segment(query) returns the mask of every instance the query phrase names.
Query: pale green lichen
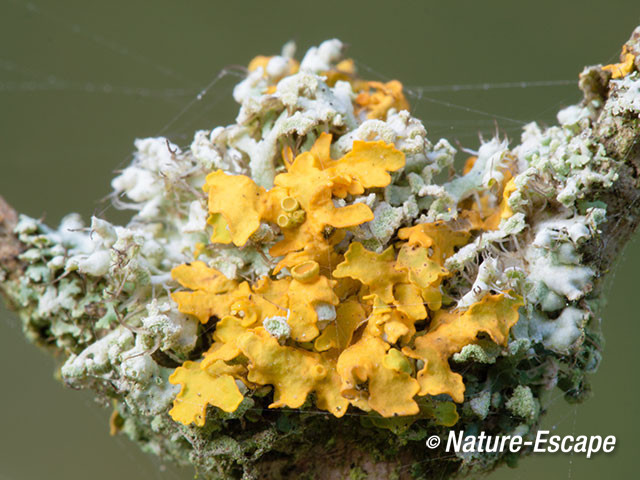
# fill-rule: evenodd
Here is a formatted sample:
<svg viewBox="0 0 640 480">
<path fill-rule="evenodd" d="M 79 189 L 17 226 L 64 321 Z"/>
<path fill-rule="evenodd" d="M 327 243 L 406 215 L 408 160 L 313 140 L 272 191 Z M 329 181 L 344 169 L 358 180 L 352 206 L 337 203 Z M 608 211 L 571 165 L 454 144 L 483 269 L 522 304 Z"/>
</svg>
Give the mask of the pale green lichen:
<svg viewBox="0 0 640 480">
<path fill-rule="evenodd" d="M 529 423 L 533 423 L 538 417 L 540 406 L 529 386 L 519 385 L 514 389 L 513 393 L 506 403 L 506 408 L 515 415 L 516 415 L 524 419 Z"/>
<path fill-rule="evenodd" d="M 279 340 L 283 340 L 288 339 L 291 333 L 291 329 L 287 321 L 286 317 L 278 316 L 273 316 L 275 317 L 270 317 L 264 320 L 263 326 L 271 335 Z"/>
<path fill-rule="evenodd" d="M 484 345 L 472 344 L 464 346 L 460 352 L 454 354 L 452 358 L 456 362 L 462 363 L 470 361 L 487 364 L 492 364 L 496 362 L 496 359 L 500 352 L 500 348 L 493 344 L 487 343 Z"/>
<path fill-rule="evenodd" d="M 469 404 L 473 412 L 481 419 L 485 419 L 490 411 L 491 405 L 491 392 L 486 390 L 473 397 L 469 400 Z"/>
<path fill-rule="evenodd" d="M 481 335 L 452 355 L 451 368 L 463 375 L 466 393 L 455 429 L 497 429 L 495 433 L 527 436 L 534 432 L 544 406 L 543 390 L 559 386 L 572 401 L 586 396 L 585 373 L 596 370 L 600 357 L 592 307 L 600 299 L 594 287 L 603 271 L 585 259 L 584 246 L 597 240 L 602 226 L 610 219 L 606 205 L 595 195 L 616 183 L 620 166 L 594 138 L 592 127 L 601 106 L 584 76 L 581 82 L 588 98 L 581 104 L 558 112 L 559 126 L 544 129 L 535 124 L 525 125 L 520 144 L 514 148 L 497 137 L 481 143 L 470 171 L 437 185 L 438 174 L 453 168 L 456 151 L 447 140 L 428 141 L 426 127 L 406 110 L 389 109 L 382 118 L 369 119 L 354 106 L 357 85 L 343 77 L 331 82 L 328 74 L 342 58 L 343 44 L 334 39 L 308 51 L 297 72 L 292 71 L 292 45 L 247 75 L 233 91 L 240 108 L 235 124 L 196 132 L 189 148 L 183 150 L 163 137 L 136 140 L 133 162 L 112 181 L 114 205 L 136 212 L 128 226 L 117 226 L 95 217 L 87 227 L 77 215 L 68 215 L 55 230 L 22 215 L 14 231 L 24 248 L 17 257 L 26 267 L 19 279 L 1 271 L 2 288 L 20 314 L 28 339 L 58 349 L 65 359 L 60 376 L 70 387 L 95 389 L 102 401 L 114 397 L 121 430 L 149 452 L 196 465 L 204 477 L 251 477 L 257 465 L 273 452 L 293 460 L 312 451 L 309 438 L 335 443 L 347 439 L 382 459 L 393 459 L 401 447 L 416 458 L 424 457 L 424 437 L 448 431 L 437 413 L 453 405 L 445 394 L 422 399 L 417 415 L 385 419 L 374 413 L 328 420 L 309 411 L 310 401 L 293 412 L 272 410 L 263 415 L 273 396 L 269 386 L 252 390 L 238 380 L 245 400 L 230 414 L 210 406 L 203 429 L 174 423 L 166 413 L 180 388 L 167 381 L 175 366 L 201 357 L 211 346 L 218 318 L 212 316 L 205 325 L 180 312 L 169 295 L 178 288 L 170 273 L 175 266 L 198 260 L 233 280 L 253 282 L 271 272 L 279 259 L 269 258 L 269 249 L 283 237 L 278 225 L 263 223 L 242 247 L 209 243 L 207 196 L 201 191 L 207 174 L 219 168 L 229 175 L 249 175 L 258 185 L 271 188 L 276 175 L 284 170 L 283 146 L 306 152 L 324 132 L 333 134 L 332 159 L 348 154 L 357 140 L 391 142 L 405 157 L 405 167 L 393 173 L 388 186 L 334 200 L 336 208 L 364 203 L 374 213 L 371 221 L 349 228 L 335 252 L 342 256 L 351 241 L 379 253 L 397 243 L 397 230 L 421 223 L 447 221 L 470 238 L 443 261 L 446 271 L 437 289 L 448 309 L 462 312 L 498 291 L 525 298 L 516 324 L 501 347 Z M 636 72 L 613 82 L 615 89 L 605 114 L 640 115 L 640 80 Z M 293 342 L 289 317 L 274 315 L 263 321 L 264 330 L 283 348 Z M 461 472 L 490 469 L 504 457 L 459 454 L 457 467 Z M 321 301 L 313 306 L 320 332 L 336 324 L 336 305 Z M 488 229 L 460 216 L 474 210 L 483 223 L 491 212 L 506 213 Z M 425 368 L 423 359 L 408 359 L 395 350 L 408 374 Z M 413 468 L 419 478 L 427 478 L 431 464 L 417 462 Z M 512 175 L 514 189 L 505 200 L 501 192 Z M 362 327 L 355 325 L 349 335 L 362 335 Z M 350 473 L 358 477 L 361 466 L 354 466 Z M 286 268 L 275 279 L 289 274 Z"/>
</svg>

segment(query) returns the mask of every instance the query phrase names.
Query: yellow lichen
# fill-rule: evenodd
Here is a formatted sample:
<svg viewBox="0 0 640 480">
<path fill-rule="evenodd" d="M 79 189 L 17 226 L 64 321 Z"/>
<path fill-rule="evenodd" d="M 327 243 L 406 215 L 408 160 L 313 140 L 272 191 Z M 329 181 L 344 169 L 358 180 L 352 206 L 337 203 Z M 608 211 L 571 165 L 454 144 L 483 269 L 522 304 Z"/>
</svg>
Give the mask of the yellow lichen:
<svg viewBox="0 0 640 480">
<path fill-rule="evenodd" d="M 425 319 L 427 313 L 423 303 L 438 303 L 437 286 L 442 276 L 446 275 L 447 271 L 436 263 L 429 259 L 427 249 L 417 246 L 407 245 L 403 246 L 397 259 L 392 245 L 380 254 L 366 250 L 360 242 L 352 242 L 345 254 L 345 260 L 337 266 L 333 273 L 334 277 L 341 278 L 349 277 L 358 280 L 368 287 L 368 295 L 372 298 L 377 297 L 383 305 L 388 304 L 393 304 L 403 313 L 413 320 Z"/>
<path fill-rule="evenodd" d="M 325 250 L 329 240 L 325 239 L 323 234 L 327 226 L 340 229 L 359 225 L 373 219 L 373 214 L 369 207 L 360 202 L 342 207 L 335 207 L 333 200 L 334 196 L 342 198 L 348 193 L 355 195 L 363 193 L 366 188 L 383 187 L 390 183 L 389 171 L 394 171 L 404 166 L 404 155 L 392 146 L 381 142 L 366 142 L 356 141 L 351 152 L 338 160 L 332 160 L 329 151 L 332 135 L 322 133 L 310 151 L 298 155 L 288 167 L 286 172 L 276 176 L 274 182 L 276 186 L 273 190 L 281 189 L 298 202 L 305 215 L 305 220 L 294 228 L 283 229 L 284 239 L 272 247 L 269 253 L 273 256 L 280 256 L 303 250 L 308 253 L 303 257 L 309 260 L 319 261 L 316 253 Z M 286 258 L 282 266 L 292 266 Z"/>
<path fill-rule="evenodd" d="M 208 267 L 201 261 L 180 265 L 172 270 L 172 277 L 182 285 L 194 291 L 174 292 L 171 296 L 178 305 L 180 312 L 196 316 L 202 323 L 207 323 L 212 316 L 220 319 L 227 315 L 240 315 L 246 325 L 253 324 L 259 319 L 284 313 L 278 305 L 282 298 L 282 291 L 275 295 L 275 299 L 267 298 L 269 295 L 260 295 L 261 291 L 267 293 L 277 287 L 282 290 L 288 285 L 289 280 L 273 281 L 268 281 L 269 289 L 265 286 L 264 282 L 256 285 L 260 288 L 254 289 L 246 282 L 238 283 L 228 279 L 221 273 L 214 269 Z"/>
<path fill-rule="evenodd" d="M 503 219 L 510 218 L 514 213 L 508 202 L 510 195 L 515 192 L 517 188 L 515 184 L 515 180 L 516 179 L 512 178 L 507 181 L 503 190 L 502 201 L 500 205 L 500 218 Z"/>
<path fill-rule="evenodd" d="M 414 324 L 416 319 L 409 316 L 398 308 L 386 304 L 379 299 L 376 294 L 373 298 L 372 312 L 368 319 L 365 333 L 371 336 L 384 337 L 388 343 L 393 344 L 397 342 L 402 337 L 405 343 L 416 333 Z M 422 303 L 422 299 L 419 297 L 411 300 L 412 304 L 424 307 Z"/>
<path fill-rule="evenodd" d="M 350 277 L 358 280 L 368 287 L 371 295 L 377 295 L 384 303 L 393 303 L 395 299 L 393 292 L 394 285 L 405 280 L 407 274 L 395 269 L 395 254 L 393 245 L 380 254 L 367 250 L 360 242 L 352 242 L 345 254 L 345 260 L 337 266 L 332 275 L 337 278 Z"/>
<path fill-rule="evenodd" d="M 378 337 L 363 337 L 360 341 L 346 349 L 338 358 L 337 369 L 342 381 L 341 391 L 342 395 L 364 410 L 372 409 L 384 417 L 389 417 L 397 415 L 412 415 L 418 413 L 419 407 L 413 399 L 420 389 L 418 382 L 403 369 L 398 367 L 404 362 L 398 357 L 403 355 L 398 352 L 385 361 L 388 356 L 389 345 Z M 360 388 L 368 381 L 368 389 Z"/>
<path fill-rule="evenodd" d="M 602 70 L 609 71 L 611 72 L 611 77 L 614 79 L 621 78 L 629 74 L 633 71 L 634 67 L 635 56 L 629 52 L 627 47 L 628 46 L 624 45 L 620 57 L 621 62 L 614 64 L 610 64 L 602 67 Z"/>
<path fill-rule="evenodd" d="M 366 411 L 373 410 L 385 417 L 416 414 L 420 411 L 414 395 L 449 394 L 456 403 L 463 400 L 464 386 L 461 375 L 451 371 L 448 362 L 449 357 L 466 345 L 475 342 L 478 334 L 484 331 L 496 343 L 505 344 L 510 329 L 517 320 L 520 301 L 505 294 L 488 295 L 464 312 L 435 310 L 427 333 L 414 338 L 416 318 L 425 316 L 421 294 L 423 285 L 431 286 L 441 280 L 443 269 L 429 262 L 423 247 L 406 245 L 400 248 L 399 262 L 392 249 L 378 255 L 352 243 L 353 248 L 343 264 L 335 270 L 355 277 L 369 289 L 363 298 L 353 295 L 340 304 L 334 290 L 337 281 L 320 275 L 307 284 L 291 278 L 275 280 L 264 277 L 253 285 L 233 282 L 200 262 L 178 267 L 173 272 L 182 285 L 195 291 L 173 293 L 181 311 L 191 310 L 202 319 L 211 314 L 220 318 L 213 334 L 214 343 L 200 363 L 187 362 L 172 375 L 171 382 L 184 385 L 170 413 L 176 421 L 203 425 L 206 405 L 213 405 L 226 411 L 233 411 L 242 400 L 235 381 L 240 381 L 249 386 L 271 385 L 275 388 L 272 408 L 284 407 L 299 408 L 311 392 L 316 393 L 316 406 L 342 417 L 350 404 Z M 288 310 L 293 345 L 282 345 L 261 326 L 266 317 L 285 314 Z M 316 306 L 319 302 L 337 306 L 336 317 L 318 337 Z M 424 366 L 416 375 L 409 357 L 423 361 Z M 356 343 L 351 344 L 354 333 L 366 321 L 367 325 Z M 389 286 L 375 278 L 374 271 L 394 280 Z M 385 295 L 398 305 L 386 304 L 380 295 Z M 314 351 L 309 351 L 309 341 L 316 337 Z M 401 341 L 405 347 L 400 350 L 390 345 Z M 247 359 L 231 366 L 224 362 Z M 370 306 L 371 312 L 368 317 L 363 303 Z M 354 289 L 350 286 L 336 290 L 347 292 Z"/>
<path fill-rule="evenodd" d="M 348 401 L 340 395 L 340 380 L 337 375 L 334 363 L 329 356 L 310 352 L 304 350 L 281 345 L 263 329 L 259 328 L 254 331 L 243 334 L 238 340 L 238 344 L 244 355 L 249 359 L 248 374 L 249 381 L 262 385 L 274 385 L 274 402 L 268 407 L 273 408 L 283 407 L 298 408 L 304 403 L 309 393 L 316 391 L 318 407 L 329 411 L 337 417 L 341 417 L 347 411 Z"/>
<path fill-rule="evenodd" d="M 310 260 L 298 264 L 291 269 L 291 276 L 297 281 L 303 283 L 309 283 L 314 282 L 318 277 L 320 269 L 319 264 L 314 261 Z"/>
<path fill-rule="evenodd" d="M 252 59 L 249 63 L 247 68 L 249 72 L 253 72 L 259 68 L 265 70 L 268 63 L 272 57 L 270 56 L 258 55 Z"/>
<path fill-rule="evenodd" d="M 337 81 L 347 81 L 352 83 L 359 82 L 355 77 L 356 72 L 354 60 L 350 59 L 341 60 L 332 70 L 322 73 L 326 78 L 327 85 L 334 87 Z M 358 90 L 355 87 L 354 90 Z"/>
<path fill-rule="evenodd" d="M 438 284 L 442 278 L 448 275 L 448 271 L 437 262 L 432 260 L 429 255 L 429 249 L 418 245 L 406 243 L 399 251 L 396 263 L 396 269 L 407 272 L 409 281 L 424 290 Z"/>
<path fill-rule="evenodd" d="M 258 55 L 251 60 L 247 68 L 249 72 L 253 72 L 259 68 L 262 68 L 264 77 L 268 76 L 267 75 L 267 66 L 269 62 L 273 57 L 269 56 Z M 299 63 L 294 59 L 288 58 L 288 66 L 287 70 L 278 77 L 273 79 L 276 81 L 285 76 L 291 75 L 296 73 L 299 69 Z M 267 93 L 273 93 L 275 85 L 271 85 L 268 89 Z"/>
<path fill-rule="evenodd" d="M 314 348 L 320 352 L 335 348 L 341 351 L 345 349 L 350 344 L 355 330 L 366 321 L 366 313 L 362 305 L 355 297 L 351 297 L 338 305 L 336 309 L 336 319 L 323 330 L 320 336 L 317 337 L 314 344 Z"/>
<path fill-rule="evenodd" d="M 449 274 L 444 262 L 481 230 L 496 229 L 501 219 L 514 215 L 507 201 L 516 188 L 507 170 L 502 181 L 483 191 L 478 204 L 472 197 L 462 201 L 455 220 L 424 223 L 399 229 L 393 243 L 381 252 L 370 251 L 352 238 L 355 228 L 374 219 L 370 206 L 353 200 L 371 189 L 382 189 L 392 183 L 390 174 L 404 167 L 404 154 L 384 141 L 354 141 L 351 151 L 336 160 L 331 157 L 332 135 L 320 132 L 311 147 L 299 153 L 299 145 L 284 145 L 273 188 L 267 190 L 246 176 L 229 174 L 219 170 L 207 175 L 203 189 L 207 192 L 211 241 L 254 253 L 257 246 L 265 261 L 276 267 L 260 279 L 233 280 L 199 260 L 172 269 L 173 278 L 185 289 L 171 294 L 180 312 L 196 316 L 207 327 L 211 345 L 198 363 L 187 361 L 172 374 L 170 382 L 183 385 L 170 413 L 176 421 L 203 426 L 209 404 L 228 412 L 236 410 L 243 398 L 238 386 L 251 390 L 273 386 L 272 408 L 301 408 L 312 393 L 316 406 L 340 418 L 350 406 L 386 417 L 432 418 L 444 425 L 452 425 L 458 418 L 454 405 L 419 397 L 447 394 L 457 403 L 464 399 L 463 377 L 450 369 L 449 358 L 484 332 L 495 342 L 503 345 L 517 317 L 520 301 L 508 294 L 487 295 L 464 312 L 444 308 L 452 301 L 446 294 Z M 370 118 L 385 118 L 389 109 L 408 108 L 399 82 L 363 82 L 355 79 L 353 65 L 346 62 L 330 72 L 330 81 L 347 80 L 358 94 L 357 105 Z M 195 254 L 206 260 L 214 248 L 200 243 Z M 271 58 L 257 57 L 249 69 L 265 68 Z M 389 429 L 401 425 L 385 421 Z"/>
<path fill-rule="evenodd" d="M 215 243 L 232 243 L 242 247 L 263 222 L 270 222 L 281 227 L 284 238 L 270 249 L 272 257 L 286 256 L 276 268 L 276 272 L 285 267 L 291 267 L 308 260 L 317 262 L 321 265 L 331 259 L 330 247 L 342 239 L 342 233 L 327 237 L 325 228 L 342 229 L 362 224 L 373 219 L 372 210 L 361 202 L 343 207 L 335 207 L 333 197 L 344 198 L 347 194 L 360 195 L 367 189 L 385 187 L 391 180 L 389 173 L 404 167 L 404 154 L 385 142 L 371 142 L 355 141 L 352 150 L 340 159 L 334 160 L 330 157 L 331 134 L 321 133 L 309 152 L 304 152 L 291 159 L 289 154 L 285 154 L 287 171 L 276 176 L 274 181 L 275 187 L 268 191 L 257 185 L 248 177 L 241 175 L 230 175 L 219 170 L 208 175 L 203 189 L 208 193 L 209 222 L 214 228 L 211 241 Z"/>
<path fill-rule="evenodd" d="M 179 282 L 182 286 L 195 290 L 194 292 L 174 292 L 172 295 L 173 300 L 178 304 L 181 312 L 190 314 L 195 316 L 203 323 L 207 323 L 210 317 L 214 315 L 215 311 L 215 306 L 211 305 L 211 300 L 232 290 L 237 287 L 237 282 L 228 279 L 223 274 L 212 268 L 207 267 L 203 262 L 197 261 L 190 264 L 179 265 L 172 270 L 172 275 L 175 280 Z"/>
<path fill-rule="evenodd" d="M 407 317 L 406 322 L 403 317 L 399 320 L 402 324 L 407 325 L 408 331 L 400 334 L 400 336 L 404 336 L 411 332 L 411 336 L 415 331 L 413 324 L 418 320 L 425 319 L 427 315 L 427 311 L 425 307 L 425 303 L 421 294 L 422 290 L 416 285 L 409 283 L 400 283 L 394 288 L 394 293 L 396 308 L 394 313 L 396 312 Z M 395 343 L 395 340 L 390 340 L 391 343 Z M 397 338 L 396 335 L 391 338 Z"/>
<path fill-rule="evenodd" d="M 467 158 L 463 167 L 462 174 L 465 175 L 470 172 L 474 165 L 477 160 L 477 156 L 471 156 Z"/>
<path fill-rule="evenodd" d="M 509 198 L 516 190 L 515 180 L 508 169 L 503 169 L 502 173 L 503 177 L 500 182 L 495 182 L 492 189 L 494 191 L 487 190 L 475 198 L 473 203 L 469 209 L 464 209 L 461 213 L 461 217 L 465 218 L 470 221 L 474 229 L 491 230 L 497 230 L 502 220 L 510 217 L 514 214 L 508 202 Z M 496 202 L 500 199 L 499 203 Z"/>
<path fill-rule="evenodd" d="M 455 249 L 466 244 L 470 236 L 468 232 L 464 231 L 456 231 L 443 222 L 435 222 L 433 223 L 424 223 L 409 227 L 403 228 L 398 231 L 398 237 L 403 240 L 407 240 L 410 245 L 418 245 L 433 251 L 427 257 L 439 265 L 443 266 L 446 259 L 455 253 Z"/>
<path fill-rule="evenodd" d="M 212 243 L 230 244 L 232 240 L 231 234 L 228 227 L 228 224 L 224 216 L 220 213 L 211 213 L 206 222 L 213 227 L 213 231 L 210 239 Z"/>
<path fill-rule="evenodd" d="M 318 336 L 319 332 L 317 325 L 317 314 L 314 308 L 317 304 L 322 303 L 333 305 L 337 305 L 339 299 L 335 294 L 332 287 L 336 282 L 323 276 L 319 276 L 313 281 L 304 283 L 294 279 L 291 281 L 288 292 L 289 304 L 289 318 L 288 322 L 291 328 L 291 338 L 300 342 L 306 342 L 314 340 Z"/>
<path fill-rule="evenodd" d="M 219 214 L 224 219 L 229 236 L 235 245 L 240 246 L 244 245 L 248 239 L 260 226 L 260 221 L 266 207 L 266 189 L 257 185 L 251 178 L 241 175 L 229 175 L 220 170 L 207 175 L 204 189 L 208 194 L 208 202 L 209 212 L 213 215 Z M 221 222 L 220 216 L 215 216 L 208 222 L 215 226 L 214 234 L 211 239 L 213 243 L 219 240 L 225 228 Z M 230 201 L 231 197 L 235 201 Z"/>
<path fill-rule="evenodd" d="M 242 401 L 243 397 L 239 390 L 234 378 L 242 368 L 241 366 L 230 366 L 219 360 L 203 370 L 200 363 L 188 361 L 176 369 L 169 379 L 172 384 L 182 384 L 181 390 L 174 401 L 174 407 L 168 412 L 174 420 L 187 425 L 194 423 L 198 426 L 204 426 L 207 405 L 213 405 L 227 412 L 234 412 Z"/>
<path fill-rule="evenodd" d="M 427 333 L 416 338 L 414 348 L 403 347 L 403 353 L 410 357 L 422 360 L 425 366 L 418 372 L 417 379 L 420 385 L 420 395 L 431 395 L 448 394 L 456 402 L 461 403 L 464 399 L 464 386 L 461 374 L 451 372 L 448 361 L 449 357 L 476 340 L 476 336 L 483 331 L 496 343 L 505 345 L 510 328 L 518 321 L 518 307 L 523 304 L 520 298 L 511 298 L 505 294 L 487 295 L 480 301 L 474 304 L 465 313 L 443 312 L 436 315 Z"/>
<path fill-rule="evenodd" d="M 402 85 L 398 80 L 393 80 L 386 83 L 371 81 L 366 83 L 366 88 L 358 94 L 355 101 L 360 110 L 367 111 L 367 119 L 385 119 L 388 111 L 392 108 L 399 110 L 409 110 L 409 105 L 402 91 Z"/>
</svg>

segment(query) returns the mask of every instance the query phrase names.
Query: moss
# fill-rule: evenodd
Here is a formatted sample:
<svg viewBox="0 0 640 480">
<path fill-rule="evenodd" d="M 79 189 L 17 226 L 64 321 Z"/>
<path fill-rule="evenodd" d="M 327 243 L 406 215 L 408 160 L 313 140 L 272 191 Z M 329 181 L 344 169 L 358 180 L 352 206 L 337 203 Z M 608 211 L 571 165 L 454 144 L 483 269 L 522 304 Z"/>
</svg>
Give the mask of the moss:
<svg viewBox="0 0 640 480">
<path fill-rule="evenodd" d="M 364 480 L 368 478 L 367 474 L 361 467 L 357 466 L 353 468 L 352 468 L 349 473 L 349 480 Z"/>
</svg>

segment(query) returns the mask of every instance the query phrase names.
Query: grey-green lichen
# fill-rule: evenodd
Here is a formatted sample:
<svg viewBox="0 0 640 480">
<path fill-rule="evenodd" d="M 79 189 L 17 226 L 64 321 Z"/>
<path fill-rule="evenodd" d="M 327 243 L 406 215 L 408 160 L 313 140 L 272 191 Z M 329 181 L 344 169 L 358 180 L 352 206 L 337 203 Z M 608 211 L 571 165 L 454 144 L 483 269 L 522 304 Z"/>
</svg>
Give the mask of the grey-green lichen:
<svg viewBox="0 0 640 480">
<path fill-rule="evenodd" d="M 240 108 L 235 124 L 196 132 L 191 146 L 184 151 L 164 138 L 137 139 L 133 162 L 112 181 L 114 205 L 136 213 L 125 227 L 94 217 L 87 227 L 77 215 L 66 216 L 56 230 L 23 215 L 13 230 L 22 247 L 18 259 L 24 267 L 21 276 L 0 269 L 3 292 L 20 315 L 27 338 L 62 353 L 61 378 L 71 387 L 93 389 L 104 403 L 115 401 L 114 427 L 152 453 L 194 466 L 203 478 L 285 477 L 293 465 L 306 465 L 309 478 L 320 459 L 332 458 L 337 472 L 343 462 L 352 479 L 367 476 L 438 478 L 462 472 L 485 471 L 508 459 L 498 454 L 465 454 L 443 459 L 423 446 L 426 436 L 446 432 L 452 423 L 466 434 L 532 435 L 545 409 L 546 392 L 559 387 L 570 401 L 584 399 L 589 390 L 585 375 L 598 367 L 601 340 L 592 306 L 600 300 L 595 286 L 603 272 L 585 258 L 586 245 L 597 240 L 611 214 L 598 195 L 616 184 L 622 163 L 595 139 L 594 125 L 600 116 L 640 117 L 640 81 L 638 71 L 611 83 L 612 95 L 606 104 L 594 96 L 595 71 L 583 73 L 584 102 L 558 112 L 558 126 L 543 128 L 533 123 L 524 127 L 520 145 L 510 149 L 508 140 L 496 137 L 480 144 L 469 172 L 437 185 L 434 178 L 454 165 L 456 150 L 443 138 L 432 144 L 422 123 L 405 110 L 390 109 L 382 119 L 367 119 L 354 108 L 354 87 L 343 79 L 329 85 L 326 75 L 342 58 L 343 45 L 334 39 L 308 51 L 296 73 L 287 70 L 294 52 L 291 45 L 249 74 L 233 91 Z M 475 202 L 479 209 L 499 209 L 504 201 L 511 211 L 491 229 L 477 230 L 470 242 L 445 261 L 450 277 L 443 283 L 444 300 L 463 310 L 492 292 L 509 290 L 526 300 L 505 347 L 482 337 L 453 355 L 451 366 L 465 378 L 465 402 L 456 409 L 447 398 L 425 399 L 417 416 L 387 419 L 372 414 L 328 418 L 311 409 L 309 402 L 297 411 L 266 410 L 271 388 L 259 389 L 230 414 L 210 406 L 205 427 L 183 426 L 166 414 L 179 388 L 168 382 L 169 373 L 186 360 L 196 359 L 210 347 L 215 320 L 205 326 L 179 311 L 169 294 L 176 289 L 170 269 L 197 257 L 230 278 L 256 280 L 274 268 L 266 253 L 282 232 L 264 224 L 243 248 L 208 244 L 206 197 L 202 191 L 205 175 L 215 169 L 251 176 L 260 186 L 271 187 L 276 174 L 283 170 L 281 147 L 296 142 L 304 151 L 326 130 L 334 134 L 333 158 L 349 153 L 355 140 L 384 140 L 403 152 L 407 163 L 386 188 L 336 201 L 337 206 L 363 202 L 375 213 L 372 221 L 350 229 L 349 235 L 379 253 L 394 242 L 399 228 L 423 222 L 466 222 L 457 213 Z M 264 321 L 265 330 L 284 344 L 292 333 L 285 317 L 275 316 Z M 318 327 L 323 330 L 337 317 L 334 305 L 317 304 Z M 509 176 L 514 189 L 505 200 L 498 195 Z M 275 82 L 275 89 L 265 94 L 266 86 Z"/>
<path fill-rule="evenodd" d="M 524 419 L 528 422 L 533 422 L 538 418 L 540 406 L 538 402 L 529 386 L 519 385 L 514 389 L 512 396 L 507 401 L 505 405 L 510 412 Z"/>
</svg>

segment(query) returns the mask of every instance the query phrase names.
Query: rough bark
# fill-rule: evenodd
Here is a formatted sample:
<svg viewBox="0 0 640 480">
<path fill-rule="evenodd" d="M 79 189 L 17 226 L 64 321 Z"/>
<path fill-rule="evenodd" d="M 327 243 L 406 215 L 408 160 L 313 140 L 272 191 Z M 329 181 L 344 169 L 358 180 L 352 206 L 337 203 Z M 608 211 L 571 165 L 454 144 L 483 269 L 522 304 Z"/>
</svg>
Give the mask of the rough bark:
<svg viewBox="0 0 640 480">
<path fill-rule="evenodd" d="M 584 247 L 588 260 L 593 260 L 600 272 L 606 273 L 618 257 L 621 251 L 634 233 L 640 222 L 640 120 L 637 116 L 621 113 L 612 113 L 608 105 L 615 93 L 616 87 L 610 81 L 611 77 L 609 73 L 597 67 L 586 70 L 581 76 L 580 85 L 585 97 L 583 103 L 591 102 L 595 98 L 599 98 L 603 106 L 593 128 L 593 139 L 604 146 L 608 155 L 621 163 L 618 179 L 610 189 L 593 193 L 592 199 L 605 202 L 610 213 L 606 222 L 601 226 L 602 234 L 599 240 L 590 242 Z M 640 70 L 640 28 L 637 28 L 625 45 L 628 51 L 635 54 L 635 68 Z"/>
<path fill-rule="evenodd" d="M 583 73 L 580 83 L 585 96 L 584 105 L 590 105 L 594 99 L 603 102 L 598 109 L 598 117 L 592 127 L 592 142 L 604 145 L 608 156 L 619 163 L 618 178 L 610 188 L 596 190 L 590 193 L 589 200 L 604 202 L 607 206 L 607 220 L 600 228 L 602 233 L 582 247 L 585 263 L 593 265 L 602 279 L 640 224 L 640 121 L 637 116 L 617 111 L 610 107 L 610 102 L 615 102 L 616 86 L 611 80 L 611 74 L 598 67 L 592 67 Z M 345 431 L 345 439 L 329 449 L 323 445 L 308 445 L 298 453 L 289 450 L 279 456 L 266 456 L 259 462 L 257 467 L 260 478 L 296 478 L 304 474 L 311 476 L 320 474 L 322 478 L 332 479 L 347 478 L 356 465 L 370 478 L 387 479 L 395 472 L 401 478 L 409 478 L 411 474 L 408 468 L 398 470 L 398 466 L 409 465 L 413 462 L 420 462 L 418 451 L 406 452 L 393 458 L 381 459 L 363 448 L 357 438 L 351 439 Z M 17 222 L 16 212 L 0 196 L 0 271 L 5 271 L 6 279 L 15 280 L 22 275 L 26 267 L 25 262 L 17 257 L 27 249 L 13 232 Z M 635 54 L 636 69 L 640 70 L 640 27 L 627 43 L 627 50 Z M 330 417 L 326 419 L 326 429 L 338 432 L 346 426 L 344 421 Z M 458 467 L 457 461 L 437 463 L 440 473 L 449 474 Z M 0 283 L 0 291 L 4 293 L 9 305 L 16 304 L 12 294 L 4 290 Z M 357 422 L 353 421 L 350 425 L 357 429 Z"/>
</svg>

